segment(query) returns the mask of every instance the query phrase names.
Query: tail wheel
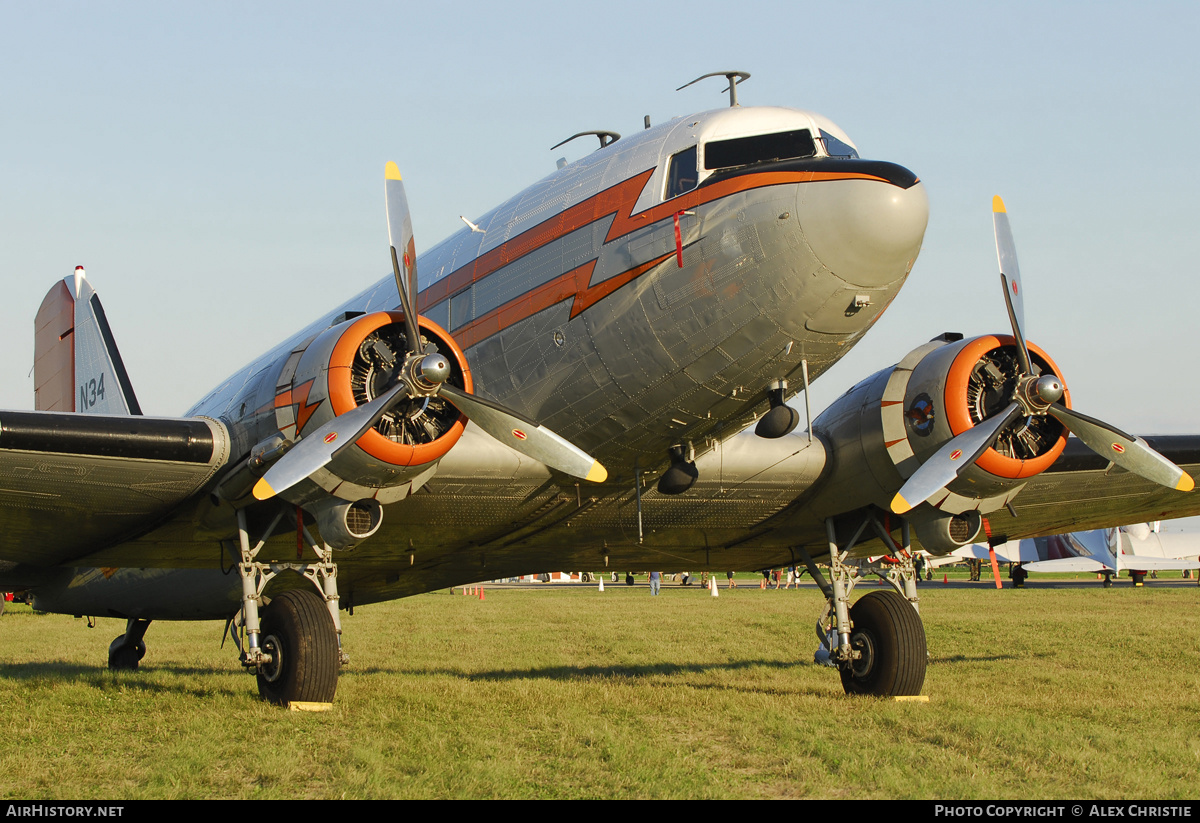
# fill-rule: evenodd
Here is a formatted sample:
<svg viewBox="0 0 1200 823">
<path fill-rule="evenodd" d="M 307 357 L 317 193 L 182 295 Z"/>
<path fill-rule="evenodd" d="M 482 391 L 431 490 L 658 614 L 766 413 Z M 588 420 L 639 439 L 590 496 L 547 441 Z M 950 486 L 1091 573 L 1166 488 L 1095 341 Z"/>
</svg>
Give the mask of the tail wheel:
<svg viewBox="0 0 1200 823">
<path fill-rule="evenodd" d="M 137 670 L 141 659 L 145 656 L 147 648 L 145 642 L 140 640 L 131 645 L 125 643 L 126 635 L 119 635 L 110 646 L 108 668 L 112 670 Z"/>
<path fill-rule="evenodd" d="M 284 705 L 293 702 L 332 702 L 336 691 L 339 665 L 338 641 L 332 618 L 323 599 L 310 589 L 287 590 L 276 596 L 264 610 L 261 620 L 260 646 L 271 658 L 271 662 L 260 667 L 257 677 L 260 696 L 269 702 Z"/>
<path fill-rule="evenodd" d="M 920 618 L 908 601 L 894 591 L 876 591 L 863 596 L 851 607 L 850 616 L 852 624 L 851 647 L 862 654 L 848 666 L 840 670 L 845 693 L 883 696 L 918 695 L 923 685 L 927 661 L 926 638 Z"/>
</svg>

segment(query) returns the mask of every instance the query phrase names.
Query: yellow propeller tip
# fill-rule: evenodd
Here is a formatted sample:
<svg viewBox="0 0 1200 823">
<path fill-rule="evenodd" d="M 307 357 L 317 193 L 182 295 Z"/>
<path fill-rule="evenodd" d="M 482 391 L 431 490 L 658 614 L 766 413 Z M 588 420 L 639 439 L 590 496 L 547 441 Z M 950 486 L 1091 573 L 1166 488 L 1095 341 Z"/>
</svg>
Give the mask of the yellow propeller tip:
<svg viewBox="0 0 1200 823">
<path fill-rule="evenodd" d="M 603 482 L 607 479 L 608 473 L 606 469 L 598 461 L 594 461 L 592 466 L 585 478 L 586 480 L 599 483 Z"/>
<path fill-rule="evenodd" d="M 910 510 L 913 507 L 900 494 L 896 494 L 891 504 L 891 510 L 897 514 L 902 514 Z"/>
<path fill-rule="evenodd" d="M 1193 490 L 1195 484 L 1193 478 L 1186 472 L 1182 474 L 1182 475 L 1176 486 L 1176 489 L 1182 491 L 1187 492 Z"/>
<path fill-rule="evenodd" d="M 385 179 L 390 180 L 402 180 L 400 172 L 396 163 L 392 161 L 388 161 L 385 166 Z"/>
<path fill-rule="evenodd" d="M 993 196 L 993 213 L 1006 213 L 1006 208 L 1002 199 L 999 195 Z"/>
<path fill-rule="evenodd" d="M 264 478 L 258 481 L 254 487 L 252 493 L 255 498 L 259 500 L 266 500 L 276 495 L 276 493 Z"/>
</svg>

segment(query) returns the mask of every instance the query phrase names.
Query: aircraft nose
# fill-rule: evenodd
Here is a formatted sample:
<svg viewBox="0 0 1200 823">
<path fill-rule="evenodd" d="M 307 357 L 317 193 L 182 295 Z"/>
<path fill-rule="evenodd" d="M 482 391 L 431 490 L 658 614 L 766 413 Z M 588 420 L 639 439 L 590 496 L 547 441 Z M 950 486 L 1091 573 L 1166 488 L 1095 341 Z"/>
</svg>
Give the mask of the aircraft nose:
<svg viewBox="0 0 1200 823">
<path fill-rule="evenodd" d="M 908 273 L 919 251 L 927 223 L 929 209 L 926 191 L 919 181 L 905 187 L 881 180 L 858 178 L 826 181 L 799 187 L 798 212 L 806 240 L 821 263 L 847 283 L 864 287 L 883 287 Z"/>
</svg>

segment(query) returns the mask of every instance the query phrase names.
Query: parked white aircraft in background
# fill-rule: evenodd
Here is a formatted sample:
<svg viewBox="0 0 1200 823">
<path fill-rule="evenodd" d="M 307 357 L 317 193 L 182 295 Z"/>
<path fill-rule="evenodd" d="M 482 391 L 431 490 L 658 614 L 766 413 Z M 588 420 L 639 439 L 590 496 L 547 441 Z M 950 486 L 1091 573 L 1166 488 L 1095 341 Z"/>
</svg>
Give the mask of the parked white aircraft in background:
<svg viewBox="0 0 1200 823">
<path fill-rule="evenodd" d="M 1102 529 L 1011 541 L 995 546 L 996 560 L 1002 563 L 1020 563 L 1028 572 L 1092 572 L 1104 574 L 1106 586 L 1111 584 L 1111 575 L 1127 570 L 1136 584 L 1140 584 L 1147 572 L 1170 570 L 1200 570 L 1200 536 L 1181 533 L 1163 534 L 1157 522 L 1151 524 L 1141 523 L 1118 528 Z M 974 544 L 953 553 L 960 558 L 990 561 L 988 545 Z"/>
</svg>

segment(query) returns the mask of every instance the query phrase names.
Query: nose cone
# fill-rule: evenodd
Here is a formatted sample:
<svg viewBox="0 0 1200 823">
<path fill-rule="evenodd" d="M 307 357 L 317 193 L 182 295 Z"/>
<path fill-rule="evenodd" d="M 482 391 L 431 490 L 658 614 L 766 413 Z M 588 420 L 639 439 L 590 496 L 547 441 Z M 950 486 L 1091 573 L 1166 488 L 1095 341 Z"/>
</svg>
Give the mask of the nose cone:
<svg viewBox="0 0 1200 823">
<path fill-rule="evenodd" d="M 915 260 L 921 245 L 928 218 L 928 199 L 923 185 L 918 181 L 906 188 L 881 180 L 859 178 L 817 182 L 799 187 L 797 211 L 806 240 L 821 263 L 847 283 L 864 287 L 882 287 L 905 276 Z"/>
</svg>

